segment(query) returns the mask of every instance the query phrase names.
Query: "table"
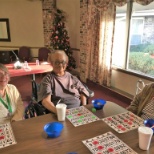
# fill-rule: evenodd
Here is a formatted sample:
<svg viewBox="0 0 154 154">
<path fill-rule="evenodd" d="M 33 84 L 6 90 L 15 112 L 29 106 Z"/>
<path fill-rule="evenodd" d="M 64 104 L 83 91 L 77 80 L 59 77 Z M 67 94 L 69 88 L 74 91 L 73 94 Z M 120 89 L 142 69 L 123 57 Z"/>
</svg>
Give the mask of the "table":
<svg viewBox="0 0 154 154">
<path fill-rule="evenodd" d="M 36 65 L 36 63 L 32 62 L 30 63 L 28 63 L 29 68 L 31 69 L 27 70 L 29 69 L 22 69 L 24 68 L 18 69 L 14 69 L 14 65 L 12 64 L 6 64 L 5 66 L 7 67 L 10 74 L 10 77 L 23 76 L 28 75 L 32 75 L 32 96 L 33 100 L 35 98 L 36 100 L 36 91 L 35 78 L 35 74 L 39 74 L 43 73 L 50 72 L 54 69 L 53 68 L 49 63 L 42 62 L 41 65 Z"/>
<path fill-rule="evenodd" d="M 48 72 L 52 71 L 53 68 L 52 67 L 50 64 L 46 64 L 36 65 L 36 63 L 28 63 L 28 66 L 32 69 L 30 70 L 26 70 L 22 68 L 20 69 L 14 69 L 14 68 L 13 64 L 8 64 L 4 65 L 8 68 L 10 75 L 10 77 L 21 76 L 28 75 L 32 75 L 42 73 Z M 34 78 L 32 79 L 35 79 L 35 77 L 33 76 Z"/>
<path fill-rule="evenodd" d="M 138 148 L 138 134 L 137 129 L 130 131 L 129 132 L 120 134 L 115 131 L 102 121 L 101 120 L 84 125 L 76 127 L 74 127 L 66 118 L 66 121 L 62 122 L 64 124 L 64 128 L 60 137 L 52 139 L 50 138 L 46 138 L 46 136 L 43 130 L 44 125 L 49 122 L 56 121 L 57 121 L 57 119 L 56 115 L 48 114 L 46 115 L 37 117 L 21 121 L 15 122 L 12 123 L 12 126 L 17 143 L 17 144 L 9 146 L 2 149 L 0 149 L 0 153 L 5 154 L 13 153 L 18 154 L 35 154 L 33 153 L 42 154 L 66 154 L 70 152 L 76 152 L 79 154 L 89 154 L 90 152 L 88 149 L 81 141 L 90 138 L 103 134 L 109 131 L 113 133 L 130 147 L 138 153 L 141 154 L 150 154 L 154 153 L 154 136 L 152 139 L 151 145 L 149 151 L 144 151 Z M 127 110 L 114 103 L 107 101 L 107 102 L 103 110 L 100 110 L 94 113 L 100 118 L 102 118 L 117 114 L 122 113 L 126 111 Z M 91 110 L 92 106 L 91 104 L 85 106 L 90 110 Z"/>
</svg>

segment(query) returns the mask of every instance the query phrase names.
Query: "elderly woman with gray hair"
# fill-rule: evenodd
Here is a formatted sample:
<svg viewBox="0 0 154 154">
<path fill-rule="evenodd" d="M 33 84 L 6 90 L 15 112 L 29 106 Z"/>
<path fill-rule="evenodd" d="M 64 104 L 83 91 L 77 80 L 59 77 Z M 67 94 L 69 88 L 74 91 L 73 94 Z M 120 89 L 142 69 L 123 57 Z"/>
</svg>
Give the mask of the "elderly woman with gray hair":
<svg viewBox="0 0 154 154">
<path fill-rule="evenodd" d="M 87 97 L 89 96 L 89 93 L 85 87 L 80 81 L 79 79 L 68 72 L 67 73 L 66 69 L 68 62 L 68 57 L 64 51 L 60 50 L 57 50 L 55 51 L 49 55 L 49 61 L 53 67 L 53 71 L 49 74 L 44 77 L 40 85 L 39 91 L 38 94 L 38 102 L 41 102 L 44 107 L 50 112 L 56 113 L 56 109 L 55 107 L 59 97 L 59 99 L 61 102 L 66 104 L 68 109 L 71 108 L 78 107 L 81 105 L 86 105 L 87 101 Z"/>
<path fill-rule="evenodd" d="M 0 123 L 5 123 L 5 122 L 22 120 L 24 115 L 24 108 L 23 103 L 21 99 L 21 97 L 17 89 L 14 85 L 8 83 L 10 79 L 9 73 L 7 68 L 2 64 L 0 64 Z"/>
</svg>

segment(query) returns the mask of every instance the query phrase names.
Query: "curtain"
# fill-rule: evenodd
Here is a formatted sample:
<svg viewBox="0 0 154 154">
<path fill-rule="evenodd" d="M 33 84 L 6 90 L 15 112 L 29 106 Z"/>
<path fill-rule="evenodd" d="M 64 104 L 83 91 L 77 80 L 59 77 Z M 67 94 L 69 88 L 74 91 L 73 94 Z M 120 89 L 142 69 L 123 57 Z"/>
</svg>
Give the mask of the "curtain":
<svg viewBox="0 0 154 154">
<path fill-rule="evenodd" d="M 89 79 L 102 85 L 110 87 L 111 83 L 111 78 L 112 50 L 113 46 L 114 28 L 115 24 L 116 6 L 122 6 L 126 4 L 128 0 L 81 0 L 80 3 L 80 33 L 81 31 L 80 40 L 80 77 L 82 81 L 86 82 L 87 79 Z M 143 5 L 146 5 L 152 2 L 154 0 L 133 0 L 136 2 Z"/>
<path fill-rule="evenodd" d="M 81 10 L 80 14 L 81 18 L 81 30 L 82 34 L 81 34 L 80 55 L 80 77 L 82 81 L 86 81 L 87 78 L 93 81 L 103 85 L 110 86 L 111 71 L 112 53 L 112 46 L 114 30 L 115 12 L 115 7 L 114 3 L 111 3 L 111 1 L 103 1 L 93 0 L 83 1 L 81 3 Z"/>
</svg>

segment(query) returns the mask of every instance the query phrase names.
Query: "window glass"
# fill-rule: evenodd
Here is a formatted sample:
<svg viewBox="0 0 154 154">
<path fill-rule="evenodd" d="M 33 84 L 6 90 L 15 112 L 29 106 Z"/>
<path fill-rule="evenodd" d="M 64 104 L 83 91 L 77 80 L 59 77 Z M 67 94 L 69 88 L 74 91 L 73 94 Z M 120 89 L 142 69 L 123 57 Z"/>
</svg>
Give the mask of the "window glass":
<svg viewBox="0 0 154 154">
<path fill-rule="evenodd" d="M 144 25 L 144 18 L 132 18 L 131 30 L 133 30 L 131 32 L 130 45 L 137 45 L 142 44 L 143 31 Z"/>
<path fill-rule="evenodd" d="M 125 67 L 126 55 L 126 42 L 125 44 L 126 40 L 126 32 L 125 34 L 126 28 L 126 15 L 127 5 L 122 6 L 124 7 L 116 7 L 116 17 L 115 26 L 114 41 L 112 59 L 112 64 L 117 66 L 121 68 L 124 68 Z"/>
<path fill-rule="evenodd" d="M 131 18 L 130 33 L 129 48 L 128 53 L 128 66 L 127 64 L 129 70 L 142 74 L 144 74 L 150 76 L 154 76 L 154 8 L 154 2 L 148 5 L 144 6 L 136 3 L 133 3 L 133 10 Z"/>
</svg>

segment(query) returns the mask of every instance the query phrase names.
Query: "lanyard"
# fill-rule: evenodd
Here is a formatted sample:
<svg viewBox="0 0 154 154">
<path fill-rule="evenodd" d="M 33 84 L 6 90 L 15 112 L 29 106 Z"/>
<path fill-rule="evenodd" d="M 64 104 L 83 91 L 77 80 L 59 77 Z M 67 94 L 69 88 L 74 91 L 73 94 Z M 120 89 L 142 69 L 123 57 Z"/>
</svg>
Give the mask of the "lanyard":
<svg viewBox="0 0 154 154">
<path fill-rule="evenodd" d="M 7 105 L 3 99 L 1 97 L 0 100 L 4 106 L 8 109 L 9 113 L 12 113 L 12 109 L 10 104 L 10 100 L 7 94 L 6 92 L 6 97 L 8 105 Z"/>
</svg>

